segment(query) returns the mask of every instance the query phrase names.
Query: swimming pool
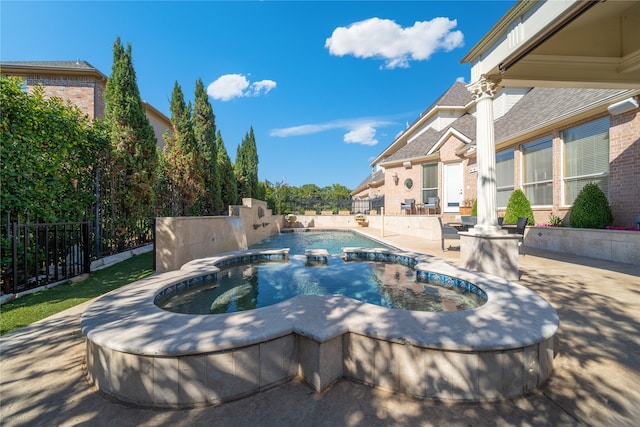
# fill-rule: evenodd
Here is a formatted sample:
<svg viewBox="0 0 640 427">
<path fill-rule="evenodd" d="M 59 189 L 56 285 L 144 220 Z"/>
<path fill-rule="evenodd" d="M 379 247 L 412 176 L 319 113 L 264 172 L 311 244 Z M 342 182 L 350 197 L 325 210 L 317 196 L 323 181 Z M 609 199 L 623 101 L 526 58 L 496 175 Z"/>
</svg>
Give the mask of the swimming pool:
<svg viewBox="0 0 640 427">
<path fill-rule="evenodd" d="M 189 287 L 158 302 L 158 306 L 171 312 L 189 314 L 219 314 L 250 310 L 276 304 L 300 295 L 341 295 L 367 303 L 389 308 L 420 311 L 460 311 L 478 307 L 487 302 L 479 294 L 436 284 L 418 282 L 415 270 L 409 266 L 387 262 L 358 261 L 350 262 L 336 255 L 330 257 L 327 265 L 309 266 L 304 255 L 293 255 L 286 261 L 262 261 L 228 267 L 217 274 L 215 280 L 204 281 L 200 286 Z"/>
<path fill-rule="evenodd" d="M 537 389 L 546 383 L 553 369 L 554 339 L 559 321 L 556 312 L 545 300 L 526 288 L 491 275 L 462 269 L 433 256 L 403 250 L 345 248 L 345 259 L 358 262 L 369 260 L 413 266 L 420 282 L 430 282 L 445 287 L 463 287 L 481 289 L 488 301 L 477 309 L 452 312 L 432 312 L 390 309 L 338 295 L 301 295 L 267 307 L 210 316 L 174 313 L 158 308 L 156 301 L 182 289 L 200 285 L 203 281 L 231 266 L 263 260 L 282 262 L 288 257 L 288 249 L 268 249 L 228 252 L 188 262 L 181 269 L 156 274 L 111 292 L 94 301 L 82 314 L 82 330 L 86 337 L 86 370 L 89 380 L 101 392 L 120 400 L 142 406 L 184 408 L 218 404 L 267 390 L 299 376 L 318 393 L 343 378 L 420 398 L 461 402 L 493 401 L 517 397 Z M 310 269 L 329 269 L 322 265 L 313 265 Z"/>
<path fill-rule="evenodd" d="M 385 244 L 349 230 L 317 230 L 302 229 L 298 230 L 292 230 L 271 236 L 250 246 L 249 249 L 258 249 L 289 248 L 289 253 L 293 255 L 303 255 L 307 249 L 326 249 L 329 254 L 337 255 L 342 255 L 342 248 L 349 247 L 376 248 L 376 247 L 391 248 L 391 246 Z"/>
</svg>

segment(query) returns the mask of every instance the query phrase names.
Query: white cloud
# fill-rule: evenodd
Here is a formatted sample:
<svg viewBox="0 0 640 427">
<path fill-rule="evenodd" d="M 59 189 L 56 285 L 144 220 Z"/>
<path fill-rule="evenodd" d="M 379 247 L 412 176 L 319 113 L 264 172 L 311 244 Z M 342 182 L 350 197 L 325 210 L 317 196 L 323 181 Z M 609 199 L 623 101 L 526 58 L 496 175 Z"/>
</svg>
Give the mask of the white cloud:
<svg viewBox="0 0 640 427">
<path fill-rule="evenodd" d="M 366 118 L 361 119 L 343 120 L 338 120 L 317 124 L 308 124 L 284 128 L 272 129 L 269 136 L 282 137 L 299 136 L 313 134 L 336 129 L 342 129 L 347 131 L 343 138 L 344 142 L 360 144 L 372 146 L 377 144 L 379 140 L 375 139 L 377 128 L 396 124 L 396 122 L 384 119 Z"/>
<path fill-rule="evenodd" d="M 465 83 L 466 85 L 465 78 L 466 77 L 461 76 L 457 78 L 456 81 L 456 82 Z"/>
<path fill-rule="evenodd" d="M 386 19 L 374 18 L 354 23 L 347 27 L 339 27 L 334 30 L 330 38 L 326 39 L 325 47 L 329 49 L 330 53 L 337 56 L 352 55 L 359 58 L 385 58 L 385 68 L 408 68 L 410 60 L 427 60 L 437 50 L 450 51 L 463 45 L 464 36 L 460 30 L 453 30 L 457 25 L 457 21 L 442 17 L 438 17 L 428 21 L 415 22 L 412 27 L 403 28 L 394 21 Z"/>
<path fill-rule="evenodd" d="M 375 137 L 376 133 L 376 129 L 371 126 L 367 126 L 365 125 L 350 131 L 344 135 L 344 141 L 347 143 L 353 143 L 371 146 L 375 145 L 379 142 Z"/>
<path fill-rule="evenodd" d="M 261 94 L 262 93 L 267 93 L 276 87 L 276 82 L 271 80 L 261 80 L 263 81 L 256 82 L 251 85 L 251 90 L 252 88 L 253 95 L 257 96 Z"/>
<path fill-rule="evenodd" d="M 208 85 L 207 91 L 208 95 L 215 99 L 223 101 L 228 101 L 234 98 L 250 96 L 257 96 L 268 93 L 271 90 L 276 87 L 276 82 L 271 80 L 262 80 L 251 84 L 243 74 L 228 74 L 220 77 L 212 83 Z"/>
</svg>

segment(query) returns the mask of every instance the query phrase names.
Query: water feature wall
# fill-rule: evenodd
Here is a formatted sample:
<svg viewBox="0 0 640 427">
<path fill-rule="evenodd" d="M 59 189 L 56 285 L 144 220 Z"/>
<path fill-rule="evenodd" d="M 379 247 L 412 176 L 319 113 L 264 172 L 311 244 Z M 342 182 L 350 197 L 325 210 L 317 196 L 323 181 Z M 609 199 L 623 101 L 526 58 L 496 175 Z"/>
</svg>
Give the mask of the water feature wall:
<svg viewBox="0 0 640 427">
<path fill-rule="evenodd" d="M 279 218 L 272 215 L 271 210 L 267 208 L 266 202 L 253 199 L 245 198 L 242 205 L 229 206 L 229 216 L 183 217 L 157 217 L 156 222 L 156 272 L 163 272 L 176 270 L 189 261 L 214 255 L 219 253 L 245 250 L 251 245 L 271 235 L 280 233 Z"/>
<path fill-rule="evenodd" d="M 414 236 L 421 239 L 439 241 L 441 233 L 437 215 L 391 215 L 383 217 L 382 215 L 366 215 L 366 221 L 369 227 L 381 230 L 384 217 L 384 228 L 386 233 L 400 233 Z M 296 215 L 296 221 L 290 228 L 352 228 L 356 229 L 360 227 L 356 220 L 354 215 Z M 278 216 L 282 228 L 291 226 L 285 221 L 284 216 Z"/>
</svg>

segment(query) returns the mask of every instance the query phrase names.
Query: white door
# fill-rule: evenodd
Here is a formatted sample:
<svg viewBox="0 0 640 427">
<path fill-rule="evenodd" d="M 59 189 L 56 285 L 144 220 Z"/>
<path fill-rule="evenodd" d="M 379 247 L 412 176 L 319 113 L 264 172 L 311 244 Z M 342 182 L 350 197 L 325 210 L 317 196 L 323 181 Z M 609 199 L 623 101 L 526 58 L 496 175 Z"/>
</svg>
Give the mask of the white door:
<svg viewBox="0 0 640 427">
<path fill-rule="evenodd" d="M 463 187 L 462 170 L 462 163 L 453 163 L 449 164 L 444 164 L 443 177 L 443 197 L 442 206 L 444 212 L 459 212 L 460 200 L 462 196 Z"/>
</svg>

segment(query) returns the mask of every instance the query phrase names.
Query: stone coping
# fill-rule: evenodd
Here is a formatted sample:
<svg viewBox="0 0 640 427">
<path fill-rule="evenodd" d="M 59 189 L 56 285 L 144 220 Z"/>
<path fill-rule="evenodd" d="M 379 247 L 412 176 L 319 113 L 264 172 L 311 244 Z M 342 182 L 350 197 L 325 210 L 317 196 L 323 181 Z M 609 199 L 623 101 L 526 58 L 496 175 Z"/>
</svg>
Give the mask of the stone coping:
<svg viewBox="0 0 640 427">
<path fill-rule="evenodd" d="M 488 298 L 486 304 L 475 309 L 457 312 L 422 312 L 391 309 L 361 302 L 343 296 L 299 296 L 275 305 L 243 312 L 213 315 L 190 315 L 167 312 L 154 304 L 155 296 L 173 284 L 197 279 L 220 270 L 215 265 L 237 261 L 252 255 L 273 254 L 277 256 L 288 255 L 288 250 L 261 250 L 232 252 L 190 262 L 178 270 L 154 275 L 108 293 L 91 304 L 82 315 L 81 326 L 87 339 L 97 345 L 125 353 L 173 357 L 218 352 L 265 342 L 295 333 L 321 343 L 349 332 L 382 340 L 433 349 L 467 352 L 498 351 L 529 346 L 553 337 L 558 329 L 559 321 L 557 314 L 546 300 L 524 287 L 491 275 L 462 269 L 438 258 L 416 253 L 383 249 L 356 249 L 364 251 L 399 254 L 414 258 L 415 267 L 471 282 L 484 291 Z"/>
</svg>

